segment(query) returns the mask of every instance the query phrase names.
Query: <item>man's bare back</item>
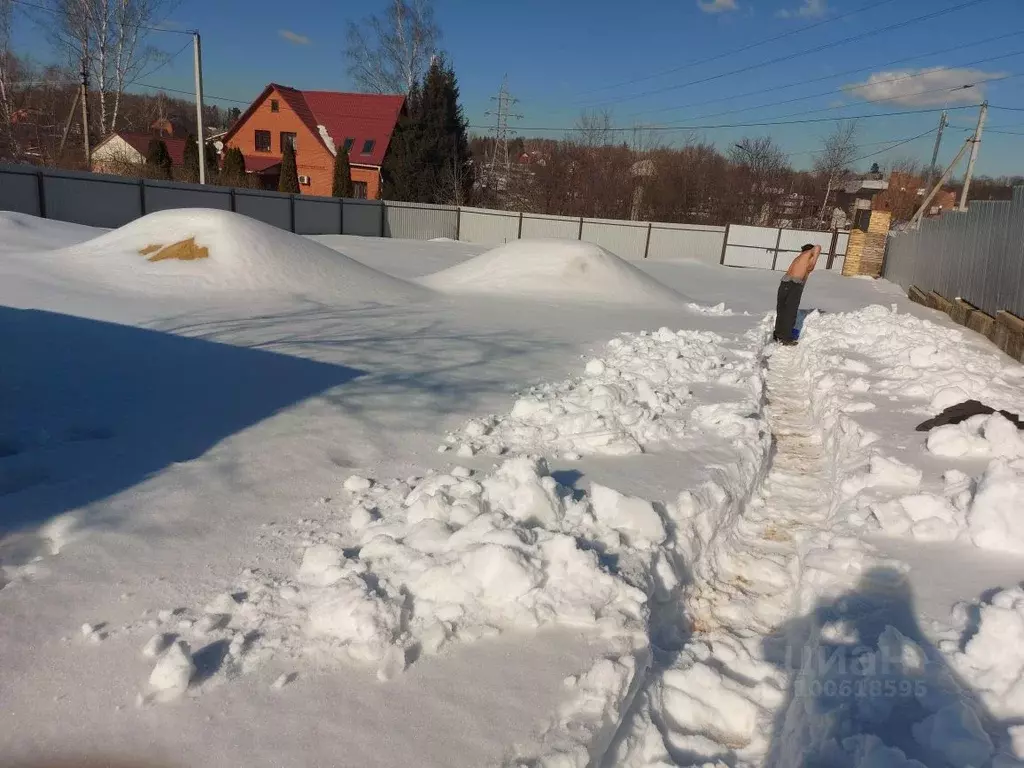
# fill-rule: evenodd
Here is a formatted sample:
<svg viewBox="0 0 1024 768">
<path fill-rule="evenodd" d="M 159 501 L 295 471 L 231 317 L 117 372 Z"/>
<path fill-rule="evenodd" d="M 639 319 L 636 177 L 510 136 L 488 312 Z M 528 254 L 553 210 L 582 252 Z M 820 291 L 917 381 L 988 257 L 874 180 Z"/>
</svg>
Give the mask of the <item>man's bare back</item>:
<svg viewBox="0 0 1024 768">
<path fill-rule="evenodd" d="M 810 249 L 802 252 L 794 259 L 786 273 L 790 277 L 798 279 L 802 282 L 806 280 L 815 267 L 821 251 L 821 245 L 815 245 Z"/>
</svg>

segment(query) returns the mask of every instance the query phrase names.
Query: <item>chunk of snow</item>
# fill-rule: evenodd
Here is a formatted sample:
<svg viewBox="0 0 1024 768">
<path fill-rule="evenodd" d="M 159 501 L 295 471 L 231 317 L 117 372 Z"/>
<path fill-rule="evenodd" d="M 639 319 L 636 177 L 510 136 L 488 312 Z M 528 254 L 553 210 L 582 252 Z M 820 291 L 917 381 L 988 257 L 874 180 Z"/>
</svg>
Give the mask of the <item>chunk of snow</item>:
<svg viewBox="0 0 1024 768">
<path fill-rule="evenodd" d="M 196 670 L 188 644 L 180 640 L 173 643 L 158 660 L 149 678 L 149 685 L 160 699 L 168 699 L 177 697 L 185 692 Z"/>
</svg>

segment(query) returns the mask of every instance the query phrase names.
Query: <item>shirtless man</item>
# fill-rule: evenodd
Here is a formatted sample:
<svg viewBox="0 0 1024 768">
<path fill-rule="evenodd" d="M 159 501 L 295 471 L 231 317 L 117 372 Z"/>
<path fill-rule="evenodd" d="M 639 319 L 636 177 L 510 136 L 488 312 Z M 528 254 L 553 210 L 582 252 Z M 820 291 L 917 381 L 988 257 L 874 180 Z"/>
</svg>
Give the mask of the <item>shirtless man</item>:
<svg viewBox="0 0 1024 768">
<path fill-rule="evenodd" d="M 821 251 L 821 246 L 808 244 L 803 246 L 800 254 L 794 259 L 782 280 L 778 291 L 776 324 L 774 334 L 774 340 L 785 345 L 796 344 L 793 335 L 804 285 L 810 274 L 814 269 Z"/>
</svg>

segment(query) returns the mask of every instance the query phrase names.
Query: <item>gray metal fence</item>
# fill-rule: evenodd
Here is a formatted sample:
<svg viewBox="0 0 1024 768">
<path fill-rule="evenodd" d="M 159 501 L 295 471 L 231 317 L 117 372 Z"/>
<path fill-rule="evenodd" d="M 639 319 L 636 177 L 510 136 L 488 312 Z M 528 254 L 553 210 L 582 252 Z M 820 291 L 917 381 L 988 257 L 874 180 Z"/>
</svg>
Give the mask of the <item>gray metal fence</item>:
<svg viewBox="0 0 1024 768">
<path fill-rule="evenodd" d="M 626 259 L 693 259 L 717 265 L 723 248 L 725 227 L 596 219 L 427 204 L 292 195 L 260 190 L 207 186 L 23 166 L 0 166 L 0 210 L 7 210 L 98 227 L 115 228 L 151 212 L 174 208 L 201 207 L 233 211 L 298 234 L 338 234 L 415 239 L 448 238 L 465 242 L 496 245 L 522 238 L 560 238 L 593 242 Z"/>
<path fill-rule="evenodd" d="M 933 290 L 949 298 L 961 298 L 991 314 L 1003 309 L 1024 317 L 1024 187 L 1017 187 L 1011 201 L 972 201 L 967 212 L 951 212 L 934 219 L 925 219 L 919 229 L 892 235 L 889 239 L 882 275 L 906 289 L 915 285 L 925 290 Z"/>
</svg>

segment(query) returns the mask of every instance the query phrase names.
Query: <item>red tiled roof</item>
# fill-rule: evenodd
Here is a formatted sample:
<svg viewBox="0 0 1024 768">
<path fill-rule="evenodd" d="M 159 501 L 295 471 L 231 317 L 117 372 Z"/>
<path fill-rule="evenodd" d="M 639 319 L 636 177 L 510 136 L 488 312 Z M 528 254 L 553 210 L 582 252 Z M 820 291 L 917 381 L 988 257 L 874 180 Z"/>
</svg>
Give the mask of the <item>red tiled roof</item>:
<svg viewBox="0 0 1024 768">
<path fill-rule="evenodd" d="M 323 91 L 301 91 L 317 123 L 324 126 L 339 150 L 348 138 L 355 139 L 349 152 L 351 162 L 357 164 L 381 165 L 404 102 L 404 96 L 397 95 L 360 94 Z M 362 150 L 367 140 L 374 141 L 372 152 L 363 155 Z"/>
<path fill-rule="evenodd" d="M 182 166 L 184 161 L 184 150 L 186 142 L 185 138 L 163 137 L 154 134 L 136 133 L 118 131 L 114 133 L 145 157 L 148 153 L 150 140 L 157 139 L 164 141 L 174 166 Z"/>
<path fill-rule="evenodd" d="M 244 155 L 245 171 L 258 173 L 266 170 L 270 168 L 281 164 L 281 159 L 269 156 L 262 156 Z"/>
<path fill-rule="evenodd" d="M 382 163 L 404 102 L 405 96 L 350 93 L 327 91 L 303 91 L 271 82 L 221 139 L 226 144 L 257 107 L 275 90 L 318 140 L 322 140 L 318 127 L 323 124 L 337 149 L 341 148 L 348 138 L 354 139 L 349 153 L 351 163 L 378 166 Z M 374 141 L 370 153 L 363 154 L 362 150 L 368 140 Z"/>
</svg>

